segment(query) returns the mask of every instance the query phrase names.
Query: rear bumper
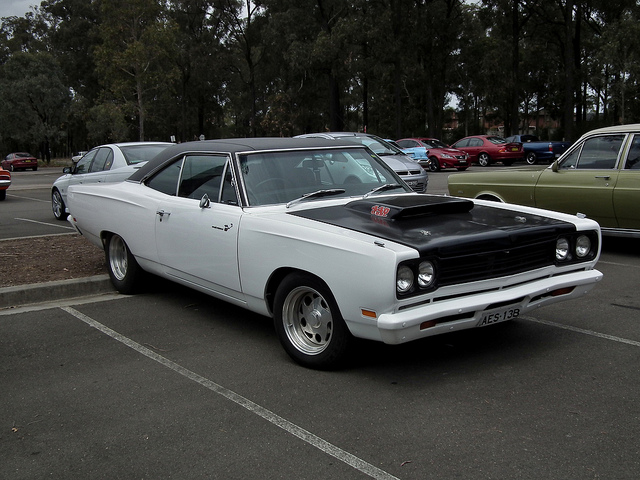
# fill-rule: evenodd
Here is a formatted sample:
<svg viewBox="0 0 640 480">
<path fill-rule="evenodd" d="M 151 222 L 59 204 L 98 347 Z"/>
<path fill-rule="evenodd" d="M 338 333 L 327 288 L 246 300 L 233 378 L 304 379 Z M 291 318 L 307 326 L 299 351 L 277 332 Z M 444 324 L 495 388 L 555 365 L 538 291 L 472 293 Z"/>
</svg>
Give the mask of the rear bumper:
<svg viewBox="0 0 640 480">
<path fill-rule="evenodd" d="M 578 298 L 590 291 L 604 276 L 597 270 L 586 270 L 550 277 L 494 291 L 461 297 L 431 304 L 424 305 L 398 312 L 379 315 L 377 325 L 382 342 L 390 344 L 398 344 L 439 334 L 478 327 L 485 313 L 503 309 L 517 310 L 520 316 L 547 304 Z"/>
</svg>

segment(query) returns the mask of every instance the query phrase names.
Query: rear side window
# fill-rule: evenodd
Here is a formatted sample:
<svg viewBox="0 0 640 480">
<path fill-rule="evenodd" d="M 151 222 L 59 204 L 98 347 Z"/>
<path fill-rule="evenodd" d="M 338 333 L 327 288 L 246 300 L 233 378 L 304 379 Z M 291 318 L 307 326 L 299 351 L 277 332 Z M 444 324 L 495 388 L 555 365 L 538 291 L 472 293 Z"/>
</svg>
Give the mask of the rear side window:
<svg viewBox="0 0 640 480">
<path fill-rule="evenodd" d="M 177 192 L 177 187 L 183 160 L 183 158 L 177 160 L 156 174 L 145 183 L 148 187 L 166 194 L 175 196 Z"/>
</svg>

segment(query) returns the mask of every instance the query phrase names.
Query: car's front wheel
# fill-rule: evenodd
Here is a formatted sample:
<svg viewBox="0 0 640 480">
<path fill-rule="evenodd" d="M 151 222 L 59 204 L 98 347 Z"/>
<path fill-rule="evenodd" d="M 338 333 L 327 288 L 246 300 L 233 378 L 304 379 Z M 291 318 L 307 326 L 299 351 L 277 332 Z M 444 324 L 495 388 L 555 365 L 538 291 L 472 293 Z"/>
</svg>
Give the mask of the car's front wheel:
<svg viewBox="0 0 640 480">
<path fill-rule="evenodd" d="M 438 159 L 435 157 L 431 157 L 429 161 L 429 170 L 433 172 L 436 172 L 440 170 L 440 165 Z"/>
<path fill-rule="evenodd" d="M 52 191 L 52 210 L 55 218 L 61 221 L 65 220 L 69 216 L 66 212 L 66 207 L 63 199 L 58 189 L 57 188 Z"/>
<path fill-rule="evenodd" d="M 344 361 L 353 338 L 344 321 L 332 294 L 322 281 L 312 276 L 301 273 L 293 273 L 286 277 L 277 289 L 274 301 L 274 324 L 277 335 L 286 352 L 298 363 L 307 367 L 319 369 L 337 368 Z"/>
<path fill-rule="evenodd" d="M 114 286 L 120 293 L 127 294 L 132 294 L 136 292 L 139 286 L 141 277 L 143 272 L 124 240 L 118 234 L 113 234 L 106 241 L 105 249 L 106 261 L 110 278 Z"/>
<path fill-rule="evenodd" d="M 479 165 L 484 167 L 489 166 L 490 162 L 490 158 L 488 154 L 484 152 L 478 155 L 478 161 Z"/>
</svg>

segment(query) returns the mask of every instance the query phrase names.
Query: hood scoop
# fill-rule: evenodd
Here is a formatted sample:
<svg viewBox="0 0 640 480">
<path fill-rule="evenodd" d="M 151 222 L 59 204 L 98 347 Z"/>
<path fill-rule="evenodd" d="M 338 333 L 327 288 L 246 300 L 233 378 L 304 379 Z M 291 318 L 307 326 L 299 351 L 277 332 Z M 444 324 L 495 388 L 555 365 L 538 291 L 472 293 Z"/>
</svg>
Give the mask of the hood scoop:
<svg viewBox="0 0 640 480">
<path fill-rule="evenodd" d="M 391 220 L 448 214 L 467 213 L 474 207 L 474 203 L 470 200 L 465 199 L 441 196 L 424 195 L 400 195 L 402 196 L 377 197 L 371 197 L 354 201 L 345 205 L 345 208 L 363 214 L 386 219 Z"/>
</svg>

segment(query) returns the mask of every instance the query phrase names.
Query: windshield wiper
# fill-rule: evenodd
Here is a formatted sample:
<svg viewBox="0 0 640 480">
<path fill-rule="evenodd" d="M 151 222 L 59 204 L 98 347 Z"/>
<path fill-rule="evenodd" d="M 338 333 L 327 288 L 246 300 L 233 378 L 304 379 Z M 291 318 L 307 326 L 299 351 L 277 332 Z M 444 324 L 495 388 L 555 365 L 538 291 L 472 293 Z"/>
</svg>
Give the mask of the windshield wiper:
<svg viewBox="0 0 640 480">
<path fill-rule="evenodd" d="M 364 195 L 363 198 L 366 198 L 376 193 L 380 192 L 397 188 L 401 188 L 401 185 L 396 183 L 392 183 L 394 184 L 385 184 L 375 188 L 369 192 Z"/>
<path fill-rule="evenodd" d="M 317 198 L 327 196 L 337 195 L 343 193 L 345 193 L 346 189 L 326 189 L 322 190 L 318 190 L 310 193 L 307 193 L 298 198 L 291 201 L 286 204 L 286 209 L 293 205 L 300 202 L 313 198 Z"/>
</svg>

